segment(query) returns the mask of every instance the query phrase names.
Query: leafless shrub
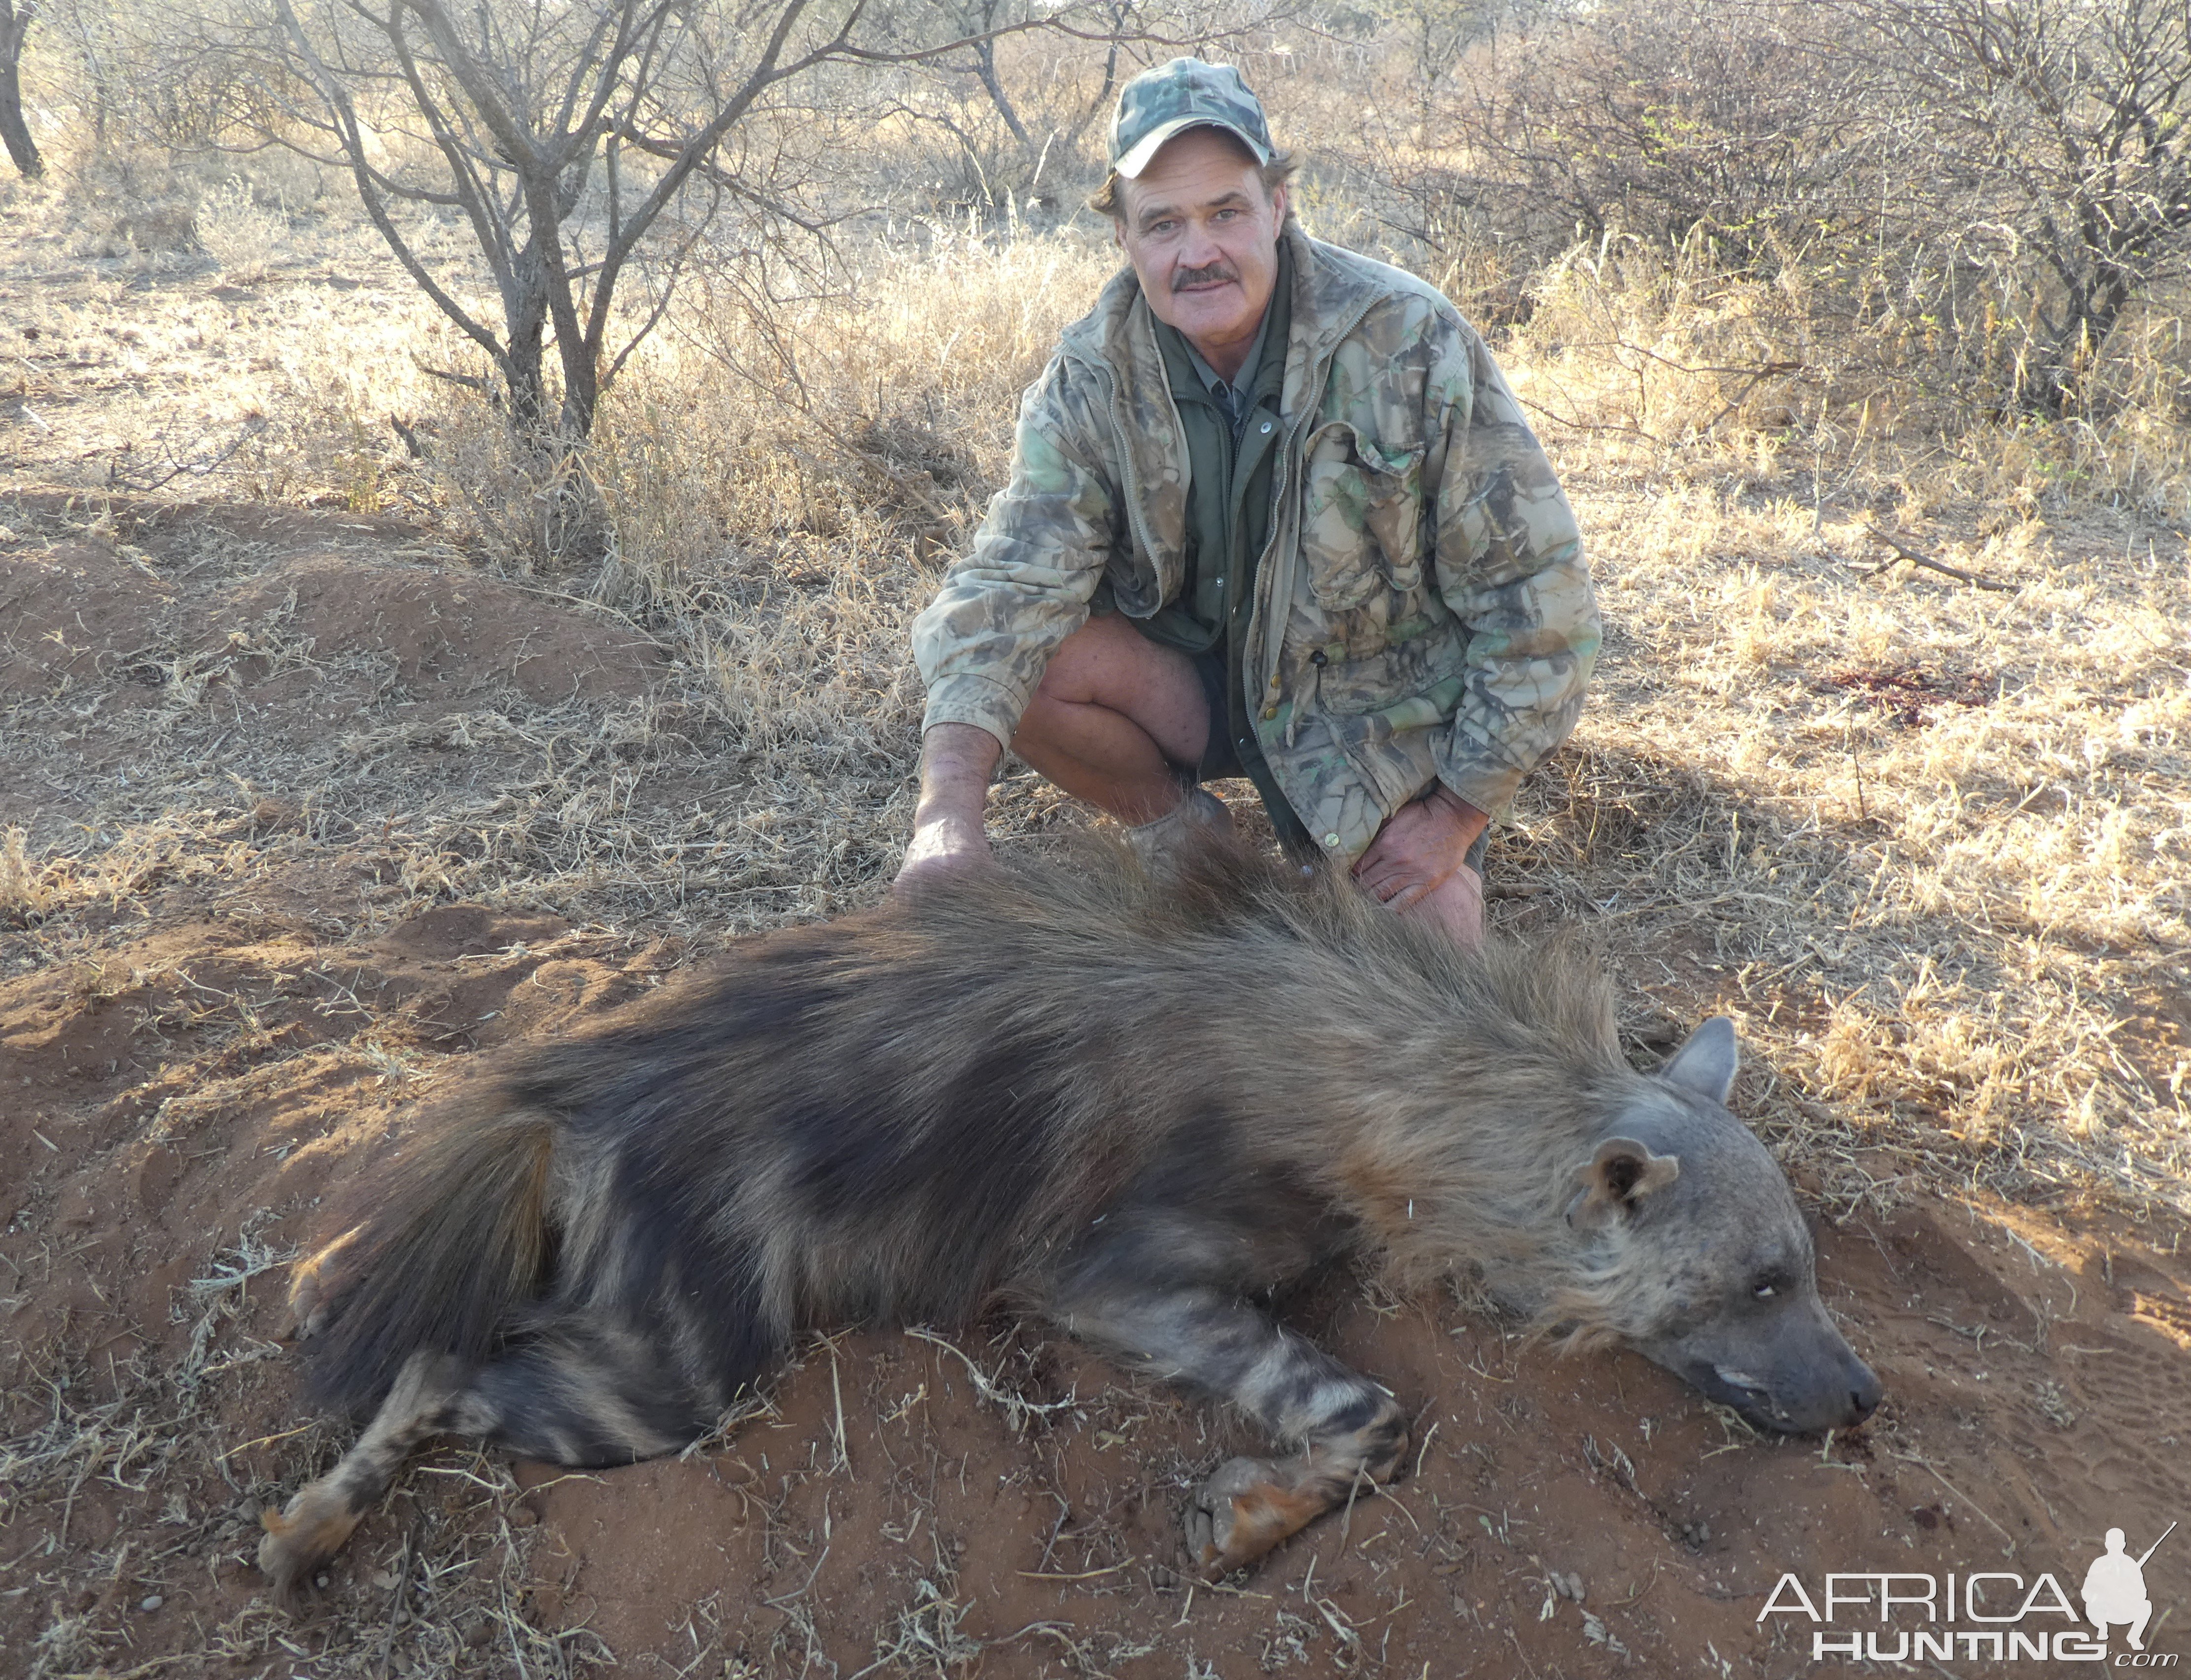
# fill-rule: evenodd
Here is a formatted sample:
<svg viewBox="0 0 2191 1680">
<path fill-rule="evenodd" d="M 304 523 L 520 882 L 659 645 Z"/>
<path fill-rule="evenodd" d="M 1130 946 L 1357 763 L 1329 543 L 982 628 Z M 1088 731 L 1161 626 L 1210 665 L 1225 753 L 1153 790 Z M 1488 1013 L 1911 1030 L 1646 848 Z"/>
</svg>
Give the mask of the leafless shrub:
<svg viewBox="0 0 2191 1680">
<path fill-rule="evenodd" d="M 1863 79 L 1882 91 L 1898 128 L 1912 138 L 1904 206 L 1881 207 L 1899 242 L 1931 258 L 1932 303 L 2005 383 L 2012 403 L 2058 415 L 2108 403 L 2097 372 L 2108 339 L 2138 298 L 2183 275 L 2191 264 L 2191 9 L 2182 0 L 1847 0 L 1841 11 L 1864 31 L 1852 43 Z"/>
<path fill-rule="evenodd" d="M 83 129 L 80 143 L 99 151 L 151 148 L 165 153 L 197 155 L 227 148 L 257 149 L 256 131 L 275 115 L 270 96 L 281 82 L 279 68 L 258 54 L 237 51 L 225 36 L 250 0 L 193 0 L 193 3 L 134 6 L 107 0 L 45 0 L 48 49 L 65 61 L 68 115 Z"/>
<path fill-rule="evenodd" d="M 1775 266 L 1782 254 L 1859 227 L 1865 208 L 1850 173 L 1867 143 L 1861 103 L 1815 60 L 1791 57 L 1781 9 L 1677 2 L 1666 7 L 1619 8 L 1562 20 L 1530 34 L 1498 37 L 1454 63 L 1450 113 L 1465 125 L 1474 164 L 1449 180 L 1456 203 L 1478 212 L 1543 259 L 1580 239 L 1596 243 L 1613 230 L 1638 236 L 1669 253 L 1705 241 L 1722 261 L 1739 270 Z"/>
<path fill-rule="evenodd" d="M 2191 263 L 2191 17 L 2180 0 L 1853 0 L 1826 7 L 1679 0 L 1668 7 L 1552 9 L 1526 27 L 1484 26 L 1465 50 L 1435 51 L 1435 34 L 1412 29 L 1419 52 L 1385 74 L 1389 93 L 1359 124 L 1351 161 L 1391 236 L 1443 260 L 1498 320 L 1525 320 L 1534 299 L 1533 276 L 1551 272 L 1571 247 L 1638 240 L 1662 262 L 1692 264 L 1800 290 L 1813 338 L 1915 389 L 1898 406 L 1943 429 L 2015 411 L 2100 412 L 2154 395 L 2126 384 L 2108 342 Z"/>
</svg>

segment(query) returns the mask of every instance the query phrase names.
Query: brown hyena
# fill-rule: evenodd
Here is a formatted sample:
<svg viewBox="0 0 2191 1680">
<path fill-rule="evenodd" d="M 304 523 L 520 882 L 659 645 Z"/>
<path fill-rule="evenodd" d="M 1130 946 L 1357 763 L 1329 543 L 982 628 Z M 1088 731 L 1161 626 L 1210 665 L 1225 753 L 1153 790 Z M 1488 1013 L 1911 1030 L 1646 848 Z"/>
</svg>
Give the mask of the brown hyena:
<svg viewBox="0 0 2191 1680">
<path fill-rule="evenodd" d="M 1290 1454 L 1227 1462 L 1195 1494 L 1186 1521 L 1191 1560 L 1213 1578 L 1256 1558 L 1370 1478 L 1392 1476 L 1406 1445 L 1403 1410 L 1383 1389 L 1275 1323 L 1256 1303 L 1277 1286 L 1353 1251 L 1414 1279 L 1477 1265 L 1496 1295 L 1579 1343 L 1625 1342 L 1762 1424 L 1791 1432 L 1858 1422 L 1880 1391 L 1820 1306 L 1806 1225 L 1768 1153 L 1722 1106 L 1736 1061 L 1730 1024 L 1710 1021 L 1653 1076 L 1624 1061 L 1603 979 L 1573 955 L 1498 942 L 1469 953 L 1342 885 L 1304 886 L 1274 868 L 1216 853 L 1161 884 L 1107 857 L 1042 872 L 948 877 L 874 913 L 746 942 L 712 975 L 585 1040 L 535 1051 L 421 1140 L 367 1192 L 361 1221 L 301 1269 L 294 1296 L 321 1398 L 373 1420 L 350 1454 L 265 1521 L 260 1564 L 286 1591 L 339 1546 L 421 1439 L 454 1432 L 564 1466 L 621 1464 L 697 1439 L 802 1329 L 853 1323 L 964 1322 L 998 1299 L 1045 1316 L 1141 1371 L 1233 1403 Z"/>
</svg>

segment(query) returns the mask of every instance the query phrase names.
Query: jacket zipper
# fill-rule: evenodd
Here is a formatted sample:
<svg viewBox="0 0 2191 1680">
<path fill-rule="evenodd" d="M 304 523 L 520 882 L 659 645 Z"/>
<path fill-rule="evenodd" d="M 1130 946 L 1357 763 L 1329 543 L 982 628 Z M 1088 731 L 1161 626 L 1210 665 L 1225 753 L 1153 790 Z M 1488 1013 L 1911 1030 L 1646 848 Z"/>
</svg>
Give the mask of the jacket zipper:
<svg viewBox="0 0 2191 1680">
<path fill-rule="evenodd" d="M 1272 493 L 1274 509 L 1283 507 L 1292 455 L 1317 406 L 1314 398 L 1296 415 L 1277 465 Z M 1363 302 L 1330 342 L 1331 349 L 1323 360 L 1324 374 L 1313 384 L 1318 394 L 1328 382 L 1329 360 L 1339 347 L 1371 309 L 1389 295 L 1381 293 Z M 1257 570 L 1258 598 L 1252 614 L 1261 616 L 1269 593 L 1270 567 L 1259 560 Z M 1293 746 L 1302 703 L 1296 700 L 1289 719 L 1284 743 L 1289 752 Z M 1314 694 L 1320 699 L 1321 665 L 1316 671 Z M 1256 673 L 1259 682 L 1267 683 L 1268 678 L 1260 667 Z M 1281 649 L 1273 644 L 1272 664 Z M 1255 627 L 1255 618 L 1251 616 L 1250 633 Z M 1298 542 L 1295 544 L 1298 565 Z"/>
</svg>

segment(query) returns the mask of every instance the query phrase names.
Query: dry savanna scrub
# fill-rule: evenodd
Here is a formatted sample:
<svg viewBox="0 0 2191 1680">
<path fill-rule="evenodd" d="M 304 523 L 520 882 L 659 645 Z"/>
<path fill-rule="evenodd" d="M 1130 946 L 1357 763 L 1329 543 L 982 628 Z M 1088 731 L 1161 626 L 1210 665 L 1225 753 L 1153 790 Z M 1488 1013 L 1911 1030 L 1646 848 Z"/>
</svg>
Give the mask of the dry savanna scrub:
<svg viewBox="0 0 2191 1680">
<path fill-rule="evenodd" d="M 920 693 L 904 633 L 1004 476 L 1017 396 L 1116 261 L 1086 216 L 876 216 L 771 293 L 732 258 L 697 269 L 576 451 L 520 449 L 462 377 L 484 372 L 327 182 L 244 161 L 100 198 L 0 183 L 0 1668 L 31 1674 L 564 1674 L 614 1656 L 690 1675 L 1204 1675 L 1302 1671 L 1517 1673 L 1779 1670 L 1802 1654 L 1755 1615 L 1759 1567 L 2080 1569 L 2111 1521 L 2148 1544 L 2181 1498 L 2191 1295 L 2180 1250 L 2191 1202 L 2191 582 L 2187 429 L 2157 375 L 2111 415 L 2046 423 L 1962 412 L 1932 383 L 1813 331 L 1805 292 L 1586 249 L 1547 275 L 1383 248 L 1512 309 L 1490 333 L 1578 508 L 1610 631 L 1595 694 L 1574 739 L 1533 778 L 1491 849 L 1491 919 L 1523 937 L 1579 927 L 1618 973 L 1630 1047 L 1646 1063 L 1711 1012 L 1734 1015 L 1750 1055 L 1735 1096 L 1818 1211 L 1825 1298 L 1887 1383 L 1887 1406 L 1853 1439 L 1765 1443 L 1631 1360 L 1554 1358 L 1473 1299 L 1333 1288 L 1300 1308 L 1304 1325 L 1420 1409 L 1408 1472 L 1232 1592 L 1188 1593 L 1170 1573 L 1182 1490 L 1245 1439 L 1227 1420 L 1013 1325 L 824 1339 L 685 1461 L 566 1478 L 456 1450 L 427 1456 L 333 1570 L 317 1621 L 292 1624 L 259 1596 L 253 1517 L 333 1460 L 345 1430 L 300 1417 L 279 1344 L 278 1266 L 319 1237 L 322 1200 L 498 1047 L 582 1029 L 736 937 L 878 904 L 909 830 Z M 1011 846 L 1093 818 L 1010 762 L 991 820 Z M 412 229 L 443 284 L 481 297 L 458 227 Z M 1374 245 L 1343 189 L 1307 182 L 1312 227 Z"/>
</svg>

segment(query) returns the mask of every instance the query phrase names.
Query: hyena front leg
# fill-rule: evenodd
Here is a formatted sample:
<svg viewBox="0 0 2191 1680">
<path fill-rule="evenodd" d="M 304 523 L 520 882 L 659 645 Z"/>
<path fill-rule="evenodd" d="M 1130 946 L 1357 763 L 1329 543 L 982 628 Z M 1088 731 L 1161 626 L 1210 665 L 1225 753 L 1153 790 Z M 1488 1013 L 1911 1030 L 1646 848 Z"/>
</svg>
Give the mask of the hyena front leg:
<svg viewBox="0 0 2191 1680">
<path fill-rule="evenodd" d="M 1294 1456 L 1275 1459 L 1236 1458 L 1222 1465 L 1194 1494 L 1186 1520 L 1188 1554 L 1206 1579 L 1214 1580 L 1251 1563 L 1348 1496 L 1360 1477 L 1384 1482 L 1396 1474 L 1408 1440 L 1404 1414 L 1386 1391 L 1239 1300 L 1215 1289 L 1120 1286 L 1115 1284 L 1057 1303 L 1058 1316 L 1071 1331 L 1117 1352 L 1152 1375 L 1183 1382 L 1232 1402 L 1282 1442 L 1301 1448 Z"/>
</svg>

